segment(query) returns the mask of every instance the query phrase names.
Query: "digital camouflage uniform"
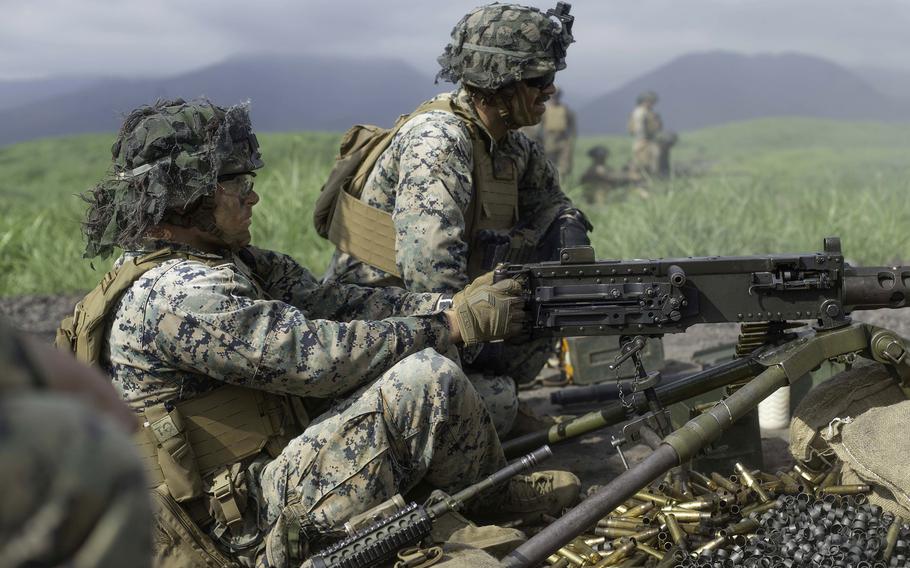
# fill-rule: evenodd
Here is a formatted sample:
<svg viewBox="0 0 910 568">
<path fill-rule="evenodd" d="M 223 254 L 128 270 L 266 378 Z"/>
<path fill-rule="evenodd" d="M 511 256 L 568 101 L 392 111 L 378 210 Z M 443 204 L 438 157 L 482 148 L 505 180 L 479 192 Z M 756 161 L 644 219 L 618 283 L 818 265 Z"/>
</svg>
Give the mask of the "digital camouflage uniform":
<svg viewBox="0 0 910 568">
<path fill-rule="evenodd" d="M 399 493 L 405 493 L 421 481 L 444 490 L 460 489 L 506 464 L 496 433 L 479 397 L 455 362 L 439 354 L 449 348 L 449 330 L 443 315 L 434 313 L 439 295 L 318 283 L 309 272 L 285 255 L 249 247 L 234 256 L 227 252 L 221 265 L 217 255 L 193 254 L 214 259 L 215 267 L 195 260 L 171 259 L 145 273 L 127 290 L 110 320 L 106 359 L 114 385 L 137 411 L 161 402 L 186 400 L 226 383 L 305 397 L 313 420 L 303 433 L 291 441 L 276 459 L 255 458 L 249 468 L 255 507 L 247 507 L 244 517 L 248 533 L 268 532 L 268 560 L 271 565 L 285 566 L 284 532 L 291 519 L 300 518 L 306 535 L 327 534 L 351 517 Z M 153 243 L 146 250 L 160 249 L 162 243 Z M 397 317 L 401 314 L 426 314 L 413 317 Z"/>
<path fill-rule="evenodd" d="M 151 514 L 142 468 L 131 442 L 118 425 L 77 399 L 43 388 L 41 373 L 25 353 L 10 330 L 0 324 L 0 497 L 0 566 L 6 568 L 24 566 L 69 566 L 80 568 L 135 566 L 140 568 L 151 564 Z"/>
<path fill-rule="evenodd" d="M 391 214 L 397 231 L 396 262 L 402 275 L 400 279 L 344 253 L 335 252 L 325 280 L 373 286 L 399 285 L 414 291 L 455 292 L 468 283 L 467 265 L 468 245 L 465 239 L 465 220 L 473 192 L 472 178 L 473 160 L 471 135 L 463 121 L 450 112 L 433 110 L 416 116 L 405 124 L 382 155 L 367 180 L 361 199 L 370 205 Z M 510 131 L 498 143 L 490 141 L 494 163 L 512 162 L 519 174 L 518 217 L 525 237 L 530 242 L 538 242 L 561 211 L 573 205 L 559 187 L 558 174 L 540 146 L 519 131 Z M 471 373 L 472 381 L 483 397 L 501 434 L 508 431 L 517 411 L 517 396 L 512 376 L 535 376 L 549 353 L 549 344 L 539 343 L 534 351 L 508 345 L 502 359 L 515 364 L 501 375 Z M 464 89 L 437 98 L 455 97 L 458 107 L 476 115 Z"/>
<path fill-rule="evenodd" d="M 530 114 L 511 106 L 516 98 L 508 94 L 521 80 L 552 75 L 565 67 L 565 53 L 572 40 L 572 17 L 512 4 L 491 4 L 468 12 L 452 30 L 451 40 L 438 60 L 441 67 L 438 77 L 461 85 L 460 90 L 436 98 L 453 100 L 453 109 L 467 117 L 480 132 L 497 176 L 515 171 L 517 182 L 517 219 L 508 234 L 498 231 L 494 238 L 522 251 L 513 261 L 549 260 L 556 248 L 542 254 L 548 229 L 559 238 L 561 221 L 571 216 L 577 225 L 590 226 L 560 189 L 558 174 L 540 146 L 516 128 L 530 123 Z M 325 279 L 374 286 L 397 284 L 413 291 L 456 292 L 469 281 L 469 258 L 481 251 L 469 250 L 469 242 L 478 242 L 466 224 L 478 189 L 474 175 L 474 149 L 470 128 L 452 112 L 432 110 L 415 115 L 398 131 L 369 174 L 359 200 L 391 216 L 395 234 L 395 263 L 401 279 L 337 250 Z M 480 391 L 501 436 L 509 432 L 519 409 L 515 381 L 533 380 L 554 348 L 547 340 L 519 346 L 501 344 L 463 352 L 473 384 Z M 500 139 L 495 141 L 477 114 L 470 91 L 497 98 L 510 130 Z M 581 228 L 584 244 L 588 244 L 585 229 Z"/>
</svg>

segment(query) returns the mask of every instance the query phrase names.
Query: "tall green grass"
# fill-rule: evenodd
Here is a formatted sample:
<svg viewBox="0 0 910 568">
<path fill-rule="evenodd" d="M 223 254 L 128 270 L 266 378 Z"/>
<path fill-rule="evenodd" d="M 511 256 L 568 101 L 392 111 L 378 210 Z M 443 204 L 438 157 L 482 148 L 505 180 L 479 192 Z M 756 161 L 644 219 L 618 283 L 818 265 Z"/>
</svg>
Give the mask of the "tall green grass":
<svg viewBox="0 0 910 568">
<path fill-rule="evenodd" d="M 673 154 L 676 164 L 688 164 L 703 175 L 671 179 L 647 187 L 647 199 L 634 189 L 619 189 L 606 196 L 604 205 L 585 208 L 595 226 L 593 241 L 600 257 L 621 258 L 806 251 L 820 248 L 822 236 L 842 236 L 846 256 L 860 263 L 877 264 L 910 259 L 910 138 L 906 126 L 804 119 L 769 119 L 739 123 L 683 134 Z M 108 165 L 111 133 L 36 141 L 0 149 L 0 295 L 66 292 L 91 288 L 110 265 L 110 259 L 90 261 L 80 258 L 84 244 L 78 228 L 85 206 L 76 196 L 101 178 Z M 332 250 L 312 229 L 312 205 L 332 163 L 340 136 L 328 133 L 262 134 L 261 138 L 266 165 L 255 185 L 262 198 L 254 213 L 254 243 L 289 253 L 317 274 L 322 274 Z M 576 152 L 575 175 L 587 165 L 586 151 L 592 144 L 605 144 L 611 149 L 614 168 L 628 160 L 630 143 L 625 137 L 583 138 Z M 580 203 L 582 193 L 571 178 L 564 183 L 570 196 Z"/>
</svg>

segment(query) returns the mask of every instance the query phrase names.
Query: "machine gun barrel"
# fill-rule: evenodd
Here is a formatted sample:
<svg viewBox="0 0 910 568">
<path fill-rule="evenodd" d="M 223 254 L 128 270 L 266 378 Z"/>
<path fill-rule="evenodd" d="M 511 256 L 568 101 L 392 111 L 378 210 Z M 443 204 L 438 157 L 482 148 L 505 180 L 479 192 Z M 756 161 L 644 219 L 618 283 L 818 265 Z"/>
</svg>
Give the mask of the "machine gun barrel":
<svg viewBox="0 0 910 568">
<path fill-rule="evenodd" d="M 908 285 L 910 285 L 910 267 L 905 266 L 883 267 L 852 267 L 848 265 L 845 272 L 844 301 L 847 311 L 887 308 L 903 308 L 909 305 Z"/>
<path fill-rule="evenodd" d="M 530 433 L 503 442 L 503 449 L 507 457 L 523 454 L 530 449 L 546 444 L 557 443 L 577 437 L 602 428 L 620 423 L 628 419 L 628 411 L 643 412 L 648 411 L 648 402 L 640 392 L 632 398 L 632 409 L 627 409 L 618 401 L 606 405 L 601 409 L 555 425 L 546 430 Z M 660 403 L 665 406 L 683 401 L 728 384 L 753 377 L 765 369 L 757 358 L 757 352 L 744 357 L 720 364 L 669 383 L 658 385 L 655 389 Z"/>
<path fill-rule="evenodd" d="M 608 401 L 618 400 L 620 391 L 627 394 L 633 392 L 637 379 L 622 379 L 618 381 L 609 382 L 583 387 L 570 387 L 557 390 L 550 394 L 550 402 L 559 405 L 586 404 Z M 693 375 L 693 371 L 683 372 L 663 375 L 661 384 L 667 386 L 679 380 L 685 379 Z"/>
<path fill-rule="evenodd" d="M 595 260 L 591 247 L 563 248 L 560 261 L 521 265 L 502 264 L 496 270 L 495 279 L 516 278 L 525 283 L 532 336 L 638 335 L 653 336 L 683 332 L 690 326 L 701 323 L 743 322 L 774 322 L 816 320 L 821 328 L 834 328 L 849 324 L 849 313 L 856 310 L 906 307 L 910 301 L 910 267 L 853 267 L 845 263 L 838 237 L 825 238 L 822 252 L 749 256 L 723 256 L 641 260 Z"/>
</svg>

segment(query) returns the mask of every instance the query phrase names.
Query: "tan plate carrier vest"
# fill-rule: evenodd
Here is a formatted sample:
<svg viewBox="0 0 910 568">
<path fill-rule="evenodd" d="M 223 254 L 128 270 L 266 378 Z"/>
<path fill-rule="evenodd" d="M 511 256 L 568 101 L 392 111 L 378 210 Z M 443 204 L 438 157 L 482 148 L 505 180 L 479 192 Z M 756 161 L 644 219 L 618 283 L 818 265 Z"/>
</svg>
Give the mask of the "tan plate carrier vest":
<svg viewBox="0 0 910 568">
<path fill-rule="evenodd" d="M 497 175 L 483 130 L 477 119 L 456 106 L 452 98 L 426 102 L 409 115 L 402 115 L 391 129 L 386 130 L 373 126 L 356 125 L 344 135 L 336 163 L 317 201 L 314 213 L 314 223 L 319 234 L 334 243 L 339 250 L 399 278 L 401 274 L 396 263 L 396 232 L 391 214 L 367 204 L 360 199 L 370 173 L 399 130 L 413 117 L 435 109 L 453 113 L 464 122 L 470 131 L 473 149 L 473 194 L 465 217 L 468 248 L 468 276 L 473 279 L 483 272 L 483 247 L 478 242 L 478 233 L 483 230 L 509 231 L 518 221 L 518 182 L 515 164 L 510 164 L 506 172 Z M 514 239 L 512 249 L 524 245 L 518 239 Z"/>
<path fill-rule="evenodd" d="M 544 131 L 549 135 L 557 138 L 561 135 L 566 134 L 570 127 L 569 111 L 567 105 L 551 105 L 544 114 L 542 119 Z"/>
<path fill-rule="evenodd" d="M 234 500 L 230 470 L 231 466 L 264 450 L 274 457 L 309 422 L 300 397 L 275 395 L 259 390 L 228 385 L 175 404 L 159 404 L 146 409 L 134 441 L 139 450 L 151 488 L 163 485 L 176 502 L 186 502 L 204 495 L 203 478 L 212 476 L 212 489 L 229 527 L 241 520 L 241 513 Z M 224 265 L 226 260 L 163 249 L 125 262 L 105 275 L 100 284 L 76 305 L 73 315 L 63 320 L 55 341 L 58 348 L 71 351 L 84 363 L 98 365 L 105 340 L 105 323 L 124 292 L 144 273 L 169 260 L 180 258 L 198 261 L 211 266 Z"/>
</svg>

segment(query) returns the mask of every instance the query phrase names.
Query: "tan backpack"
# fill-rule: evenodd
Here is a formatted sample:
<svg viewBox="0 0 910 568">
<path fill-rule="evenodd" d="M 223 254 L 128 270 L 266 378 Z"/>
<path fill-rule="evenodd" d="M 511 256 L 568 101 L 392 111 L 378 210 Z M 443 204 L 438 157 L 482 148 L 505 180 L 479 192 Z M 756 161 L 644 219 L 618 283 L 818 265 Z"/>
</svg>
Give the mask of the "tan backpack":
<svg viewBox="0 0 910 568">
<path fill-rule="evenodd" d="M 392 140 L 405 123 L 417 115 L 434 110 L 441 110 L 452 112 L 470 124 L 473 118 L 461 112 L 449 99 L 435 99 L 422 104 L 410 114 L 400 115 L 391 129 L 387 129 L 372 125 L 356 125 L 350 128 L 342 138 L 334 166 L 317 199 L 314 209 L 314 225 L 318 234 L 324 238 L 330 238 L 330 230 L 335 214 L 335 210 L 342 191 L 354 198 L 359 199 L 371 172 L 381 155 L 390 145 Z"/>
<path fill-rule="evenodd" d="M 421 105 L 409 115 L 401 115 L 391 129 L 383 129 L 375 126 L 357 125 L 350 129 L 343 138 L 335 165 L 316 202 L 314 213 L 314 225 L 318 233 L 336 245 L 337 249 L 396 277 L 401 277 L 396 261 L 396 233 L 392 216 L 386 212 L 371 206 L 360 199 L 370 173 L 401 127 L 414 116 L 433 110 L 441 110 L 453 113 L 465 123 L 471 132 L 474 160 L 474 191 L 466 219 L 467 241 L 472 244 L 477 232 L 485 229 L 510 230 L 517 221 L 518 198 L 517 175 L 514 166 L 503 175 L 495 171 L 481 127 L 476 123 L 476 119 L 457 106 L 452 99 L 436 99 Z M 468 264 L 468 274 L 473 278 L 490 269 L 482 267 L 483 253 L 474 254 L 480 247 L 468 245 L 472 252 Z M 516 238 L 511 246 L 517 251 L 535 247 L 533 243 L 525 243 Z"/>
</svg>

